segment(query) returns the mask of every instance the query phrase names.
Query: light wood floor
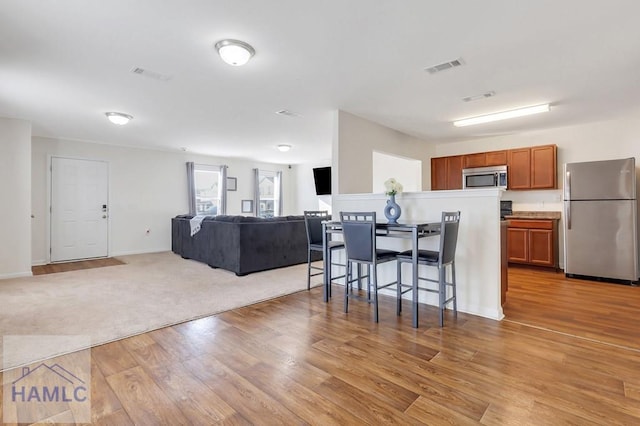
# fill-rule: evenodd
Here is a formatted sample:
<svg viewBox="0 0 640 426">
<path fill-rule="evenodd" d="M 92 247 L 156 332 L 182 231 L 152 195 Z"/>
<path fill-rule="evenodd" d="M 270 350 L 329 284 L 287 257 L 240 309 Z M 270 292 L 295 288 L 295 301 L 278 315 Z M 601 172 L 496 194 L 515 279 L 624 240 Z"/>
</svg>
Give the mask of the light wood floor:
<svg viewBox="0 0 640 426">
<path fill-rule="evenodd" d="M 560 274 L 511 268 L 506 321 L 494 321 L 460 313 L 457 320 L 447 314 L 444 328 L 438 328 L 435 308 L 422 306 L 420 329 L 412 329 L 409 304 L 401 318 L 395 316 L 395 299 L 382 297 L 380 324 L 372 323 L 371 307 L 364 302 L 352 301 L 349 314 L 343 314 L 341 287 L 335 287 L 333 299 L 326 305 L 318 288 L 92 348 L 92 416 L 96 424 L 126 425 L 231 424 L 428 424 L 545 425 L 574 424 L 585 425 L 640 424 L 640 352 L 639 347 L 640 288 L 567 280 Z"/>
</svg>

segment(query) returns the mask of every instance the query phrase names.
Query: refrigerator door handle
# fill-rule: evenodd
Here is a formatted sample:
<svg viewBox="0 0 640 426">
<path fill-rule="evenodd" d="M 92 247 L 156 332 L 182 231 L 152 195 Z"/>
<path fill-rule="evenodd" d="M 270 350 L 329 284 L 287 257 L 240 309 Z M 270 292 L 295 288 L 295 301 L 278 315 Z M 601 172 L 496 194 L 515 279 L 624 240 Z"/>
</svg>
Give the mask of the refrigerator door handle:
<svg viewBox="0 0 640 426">
<path fill-rule="evenodd" d="M 571 172 L 567 170 L 565 178 L 565 186 L 564 191 L 565 189 L 565 195 L 564 199 L 568 201 L 569 200 L 571 200 Z"/>
<path fill-rule="evenodd" d="M 566 222 L 567 230 L 570 230 L 571 228 L 571 201 L 565 201 L 565 218 Z"/>
</svg>

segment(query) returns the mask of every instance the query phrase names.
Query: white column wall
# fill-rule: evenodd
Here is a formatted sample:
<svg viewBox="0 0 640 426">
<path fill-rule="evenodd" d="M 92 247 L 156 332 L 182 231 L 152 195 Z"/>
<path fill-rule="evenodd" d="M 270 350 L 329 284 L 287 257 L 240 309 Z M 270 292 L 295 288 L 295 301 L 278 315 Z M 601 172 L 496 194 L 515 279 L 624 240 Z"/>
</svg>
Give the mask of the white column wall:
<svg viewBox="0 0 640 426">
<path fill-rule="evenodd" d="M 0 279 L 24 276 L 31 276 L 31 182 L 31 123 L 23 120 L 0 118 L 0 246 Z"/>
</svg>

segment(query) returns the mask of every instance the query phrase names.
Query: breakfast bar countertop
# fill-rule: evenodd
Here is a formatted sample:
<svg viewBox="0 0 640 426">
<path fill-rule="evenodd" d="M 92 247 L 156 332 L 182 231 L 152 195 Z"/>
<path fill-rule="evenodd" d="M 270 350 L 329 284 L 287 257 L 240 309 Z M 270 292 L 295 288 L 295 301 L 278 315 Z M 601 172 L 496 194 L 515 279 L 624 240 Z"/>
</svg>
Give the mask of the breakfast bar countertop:
<svg viewBox="0 0 640 426">
<path fill-rule="evenodd" d="M 535 219 L 558 220 L 561 218 L 561 212 L 557 211 L 513 211 L 512 214 L 504 216 L 506 220 L 513 219 Z"/>
</svg>

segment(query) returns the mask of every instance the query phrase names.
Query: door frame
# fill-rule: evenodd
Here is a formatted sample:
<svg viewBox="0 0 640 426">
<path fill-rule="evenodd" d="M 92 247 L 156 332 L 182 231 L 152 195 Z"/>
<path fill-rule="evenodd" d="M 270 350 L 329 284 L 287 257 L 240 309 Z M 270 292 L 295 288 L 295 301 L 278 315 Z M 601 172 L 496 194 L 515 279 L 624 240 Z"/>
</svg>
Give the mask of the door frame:
<svg viewBox="0 0 640 426">
<path fill-rule="evenodd" d="M 107 198 L 108 202 L 107 225 L 107 258 L 111 253 L 111 209 L 110 205 L 111 201 L 111 165 L 110 161 L 103 159 L 95 158 L 64 155 L 47 154 L 46 173 L 46 204 L 45 208 L 46 212 L 45 227 L 46 257 L 46 263 L 50 265 L 52 250 L 51 244 L 52 216 L 52 189 L 53 191 L 52 163 L 54 158 L 90 161 L 97 161 L 106 163 L 107 167 Z"/>
</svg>

